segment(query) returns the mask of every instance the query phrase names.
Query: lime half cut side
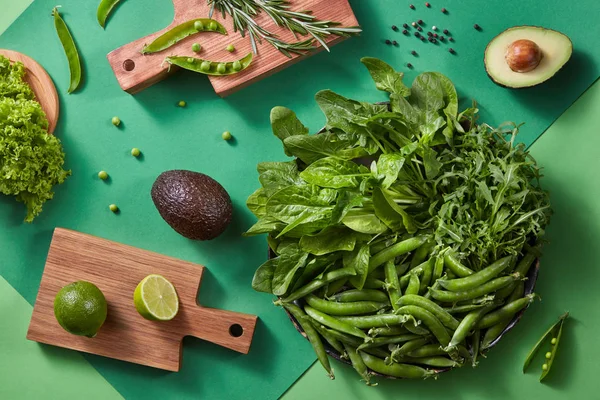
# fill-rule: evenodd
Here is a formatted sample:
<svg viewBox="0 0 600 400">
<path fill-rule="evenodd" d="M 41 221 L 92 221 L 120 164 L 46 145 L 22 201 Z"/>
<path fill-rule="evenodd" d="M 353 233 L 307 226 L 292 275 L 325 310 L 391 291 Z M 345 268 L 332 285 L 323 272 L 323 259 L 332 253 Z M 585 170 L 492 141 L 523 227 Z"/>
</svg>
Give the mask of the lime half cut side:
<svg viewBox="0 0 600 400">
<path fill-rule="evenodd" d="M 134 303 L 136 308 L 140 315 L 149 320 L 160 321 L 167 321 L 172 319 L 177 315 L 179 307 L 179 300 L 174 285 L 161 275 L 153 274 L 146 277 L 139 283 L 134 292 Z"/>
</svg>

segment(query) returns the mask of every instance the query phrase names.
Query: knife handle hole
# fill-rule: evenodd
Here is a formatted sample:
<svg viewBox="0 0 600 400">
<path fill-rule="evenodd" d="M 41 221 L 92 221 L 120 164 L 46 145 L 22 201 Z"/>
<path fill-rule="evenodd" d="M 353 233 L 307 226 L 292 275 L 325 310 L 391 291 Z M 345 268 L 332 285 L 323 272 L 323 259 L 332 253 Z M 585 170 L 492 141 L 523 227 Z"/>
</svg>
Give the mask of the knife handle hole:
<svg viewBox="0 0 600 400">
<path fill-rule="evenodd" d="M 135 63 L 133 60 L 129 59 L 128 59 L 123 62 L 123 69 L 126 71 L 132 71 L 135 67 Z"/>
<path fill-rule="evenodd" d="M 239 337 L 243 335 L 244 331 L 242 326 L 238 324 L 234 324 L 230 326 L 229 331 L 230 335 L 233 337 Z"/>
</svg>

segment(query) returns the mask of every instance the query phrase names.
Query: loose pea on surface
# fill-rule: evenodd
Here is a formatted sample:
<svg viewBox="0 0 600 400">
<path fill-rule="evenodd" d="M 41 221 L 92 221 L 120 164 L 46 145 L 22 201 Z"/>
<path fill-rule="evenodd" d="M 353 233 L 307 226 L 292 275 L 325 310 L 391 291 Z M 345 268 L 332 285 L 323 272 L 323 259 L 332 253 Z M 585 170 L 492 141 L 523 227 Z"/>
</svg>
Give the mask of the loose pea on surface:
<svg viewBox="0 0 600 400">
<path fill-rule="evenodd" d="M 133 148 L 131 151 L 131 155 L 135 157 L 136 157 L 140 156 L 141 152 L 138 148 Z"/>
<path fill-rule="evenodd" d="M 184 101 L 182 100 L 178 102 L 178 106 L 180 107 L 184 107 L 188 104 Z"/>
<path fill-rule="evenodd" d="M 109 207 L 110 211 L 112 211 L 114 213 L 118 212 L 119 210 L 118 206 L 114 204 L 111 204 Z"/>
<path fill-rule="evenodd" d="M 232 134 L 228 131 L 226 131 L 222 133 L 222 139 L 227 140 L 231 140 L 232 138 Z"/>
<path fill-rule="evenodd" d="M 200 44 L 196 43 L 195 42 L 192 46 L 192 50 L 197 53 L 201 51 L 202 48 Z"/>
<path fill-rule="evenodd" d="M 235 50 L 235 49 L 234 45 L 231 44 L 227 46 L 226 49 L 229 52 L 234 52 Z"/>
<path fill-rule="evenodd" d="M 106 180 L 108 178 L 108 174 L 107 172 L 102 170 L 98 173 L 98 177 L 102 180 Z"/>
<path fill-rule="evenodd" d="M 114 126 L 118 126 L 122 123 L 121 122 L 120 118 L 115 116 L 116 117 L 113 117 L 111 121 Z"/>
</svg>

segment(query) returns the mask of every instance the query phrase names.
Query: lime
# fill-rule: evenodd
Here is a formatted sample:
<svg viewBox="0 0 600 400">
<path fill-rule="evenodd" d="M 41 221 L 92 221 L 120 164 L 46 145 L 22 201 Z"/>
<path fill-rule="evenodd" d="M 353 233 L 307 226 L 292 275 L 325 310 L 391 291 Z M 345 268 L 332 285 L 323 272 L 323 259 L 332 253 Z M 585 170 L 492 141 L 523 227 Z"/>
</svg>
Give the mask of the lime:
<svg viewBox="0 0 600 400">
<path fill-rule="evenodd" d="M 137 310 L 143 317 L 149 320 L 154 320 L 167 321 L 173 319 L 177 314 L 179 307 L 179 300 L 175 288 L 167 279 L 160 275 L 152 274 L 143 279 L 138 285 L 134 292 L 134 303 Z"/>
<path fill-rule="evenodd" d="M 54 313 L 57 320 L 62 327 L 68 332 L 75 335 L 87 336 L 91 338 L 95 336 L 105 321 L 107 314 L 107 303 L 105 297 L 98 287 L 89 282 L 83 281 L 78 281 L 62 287 L 57 294 L 54 301 Z"/>
</svg>

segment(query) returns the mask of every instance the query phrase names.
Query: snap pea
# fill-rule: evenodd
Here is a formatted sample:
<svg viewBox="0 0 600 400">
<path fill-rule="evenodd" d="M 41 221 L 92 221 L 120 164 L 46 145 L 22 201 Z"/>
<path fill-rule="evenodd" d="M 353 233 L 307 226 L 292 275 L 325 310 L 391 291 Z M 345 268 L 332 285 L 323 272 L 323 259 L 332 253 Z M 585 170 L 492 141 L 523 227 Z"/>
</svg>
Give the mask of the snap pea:
<svg viewBox="0 0 600 400">
<path fill-rule="evenodd" d="M 466 277 L 449 280 L 439 280 L 440 285 L 445 289 L 455 292 L 470 290 L 484 284 L 494 278 L 514 262 L 514 257 L 510 256 L 507 256 L 493 263 L 487 267 Z"/>
<path fill-rule="evenodd" d="M 413 350 L 406 355 L 417 358 L 434 356 L 443 355 L 447 354 L 440 345 L 436 343 L 437 344 L 427 344 L 419 348 Z"/>
<path fill-rule="evenodd" d="M 415 273 L 411 273 L 409 282 L 405 292 L 406 295 L 416 295 L 419 293 L 420 287 L 420 281 L 418 275 Z"/>
<path fill-rule="evenodd" d="M 419 335 L 423 336 L 426 335 L 431 335 L 431 332 L 425 328 L 419 325 L 415 325 L 411 323 L 407 324 L 405 324 L 406 329 L 410 332 Z"/>
<path fill-rule="evenodd" d="M 309 341 L 312 345 L 319 360 L 328 373 L 330 379 L 334 379 L 334 375 L 329 362 L 329 359 L 319 335 L 311 323 L 307 315 L 297 306 L 293 304 L 284 304 L 283 306 L 291 313 L 298 322 L 304 331 Z"/>
<path fill-rule="evenodd" d="M 371 385 L 370 380 L 371 374 L 368 369 L 361 356 L 357 351 L 357 348 L 353 347 L 346 343 L 343 344 L 350 359 L 353 367 L 357 372 L 365 381 L 367 385 Z"/>
<path fill-rule="evenodd" d="M 380 315 L 358 316 L 352 317 L 346 316 L 335 318 L 338 320 L 357 328 L 366 329 L 377 327 L 384 327 L 404 324 L 409 321 L 414 320 L 412 317 L 406 315 L 384 314 L 378 314 Z"/>
<path fill-rule="evenodd" d="M 384 289 L 386 285 L 386 283 L 382 280 L 370 277 L 367 277 L 363 286 L 363 288 L 372 289 Z"/>
<path fill-rule="evenodd" d="M 339 353 L 342 358 L 345 356 L 345 349 L 342 343 L 334 336 L 329 333 L 328 329 L 311 318 L 309 318 L 310 322 L 318 333 Z"/>
<path fill-rule="evenodd" d="M 453 330 L 456 330 L 459 324 L 457 320 L 440 306 L 434 302 L 421 296 L 415 295 L 403 295 L 399 300 L 398 305 L 401 306 L 409 305 L 418 306 L 430 312 L 437 317 L 440 322 L 447 327 Z"/>
<path fill-rule="evenodd" d="M 455 330 L 451 340 L 445 349 L 449 351 L 455 348 L 466 339 L 469 334 L 476 326 L 478 322 L 491 308 L 495 307 L 495 305 L 488 305 L 480 309 L 472 311 L 463 318 L 460 323 L 457 329 Z"/>
<path fill-rule="evenodd" d="M 385 302 L 389 300 L 387 295 L 383 292 L 378 290 L 370 289 L 364 289 L 360 290 L 356 289 L 353 289 L 338 293 L 332 296 L 330 300 L 341 302 L 369 301 L 380 302 Z"/>
<path fill-rule="evenodd" d="M 309 294 L 322 287 L 330 282 L 340 279 L 342 279 L 355 274 L 355 270 L 352 268 L 342 268 L 327 273 L 320 279 L 315 279 L 307 284 L 299 288 L 293 292 L 285 298 L 280 301 L 285 302 L 291 302 L 301 298 Z"/>
<path fill-rule="evenodd" d="M 329 283 L 327 286 L 326 296 L 332 296 L 336 293 L 340 291 L 346 284 L 348 280 L 346 278 Z"/>
<path fill-rule="evenodd" d="M 168 30 L 143 48 L 141 52 L 144 54 L 154 53 L 162 51 L 168 48 L 189 36 L 201 32 L 214 32 L 227 35 L 227 32 L 223 25 L 214 20 L 206 18 L 199 19 L 195 19 L 184 22 Z"/>
<path fill-rule="evenodd" d="M 380 303 L 368 301 L 346 302 L 335 302 L 322 299 L 317 297 L 312 294 L 309 294 L 304 298 L 309 305 L 317 310 L 330 315 L 358 315 L 375 313 L 377 311 L 389 305 L 386 303 Z"/>
<path fill-rule="evenodd" d="M 400 358 L 404 356 L 410 352 L 421 347 L 429 342 L 429 338 L 425 338 L 421 337 L 422 338 L 417 338 L 412 340 L 405 343 L 401 346 L 397 346 L 393 349 L 389 358 L 385 360 L 386 364 L 389 364 L 393 362 L 397 362 Z"/>
<path fill-rule="evenodd" d="M 545 365 L 547 366 L 543 371 L 540 377 L 541 382 L 548 374 L 553 363 L 562 334 L 562 330 L 564 322 L 569 314 L 568 312 L 560 316 L 558 323 L 557 322 L 550 327 L 538 341 L 532 349 L 527 356 L 523 366 L 523 373 L 526 369 L 529 366 L 535 355 L 539 350 L 544 342 L 549 338 L 556 338 L 555 344 L 553 345 L 552 350 L 551 358 L 547 361 Z"/>
<path fill-rule="evenodd" d="M 467 313 L 484 307 L 490 303 L 482 303 L 480 304 L 472 304 L 457 306 L 450 308 L 444 308 L 444 311 L 448 312 L 450 314 L 458 314 Z"/>
<path fill-rule="evenodd" d="M 410 282 L 411 276 L 414 275 L 420 276 L 419 275 L 423 274 L 423 265 L 420 265 L 420 266 L 411 270 L 400 278 L 400 285 L 401 289 L 403 289 L 407 287 Z"/>
<path fill-rule="evenodd" d="M 447 251 L 444 256 L 444 265 L 456 275 L 460 277 L 465 277 L 473 274 L 474 271 L 460 263 L 453 254 L 449 251 Z"/>
<path fill-rule="evenodd" d="M 97 18 L 98 22 L 103 29 L 105 26 L 106 20 L 113 9 L 121 0 L 102 0 L 99 5 L 97 11 Z"/>
<path fill-rule="evenodd" d="M 452 292 L 433 289 L 430 289 L 433 298 L 442 302 L 453 303 L 464 300 L 474 299 L 478 297 L 486 295 L 508 285 L 512 282 L 514 282 L 521 278 L 520 274 L 516 273 L 511 275 L 492 280 L 476 288 L 467 291 L 459 292 Z"/>
<path fill-rule="evenodd" d="M 430 254 L 434 247 L 434 243 L 428 242 L 421 246 L 415 251 L 410 263 L 410 267 L 413 268 L 417 266 L 426 260 Z"/>
<path fill-rule="evenodd" d="M 62 45 L 69 64 L 70 76 L 70 84 L 68 89 L 68 93 L 71 93 L 79 87 L 82 76 L 82 71 L 80 57 L 76 45 L 66 24 L 59 14 L 57 7 L 54 7 L 52 13 L 54 20 L 55 28 Z"/>
<path fill-rule="evenodd" d="M 404 335 L 378 337 L 367 343 L 364 343 L 358 346 L 357 350 L 361 350 L 366 348 L 379 347 L 385 345 L 395 344 L 407 342 L 421 337 L 419 335 L 409 334 L 402 334 Z"/>
<path fill-rule="evenodd" d="M 477 329 L 476 329 L 473 334 L 471 338 L 472 360 L 472 367 L 474 368 L 478 365 L 477 360 L 479 353 L 480 349 L 481 335 L 481 330 Z"/>
<path fill-rule="evenodd" d="M 440 368 L 452 368 L 457 367 L 462 365 L 458 362 L 446 357 L 435 356 L 425 357 L 411 357 L 405 356 L 399 360 L 404 363 L 425 365 L 428 366 Z"/>
<path fill-rule="evenodd" d="M 359 346 L 364 343 L 361 339 L 355 337 L 335 330 L 326 328 L 329 334 L 337 339 L 344 344 L 347 344 L 355 348 Z M 377 357 L 384 358 L 389 356 L 389 352 L 380 348 L 371 348 L 367 349 L 362 350 Z M 318 324 L 315 320 L 314 323 Z"/>
<path fill-rule="evenodd" d="M 307 314 L 316 321 L 321 324 L 342 332 L 364 339 L 366 341 L 371 341 L 373 338 L 368 337 L 365 333 L 356 327 L 346 323 L 336 318 L 332 317 L 317 310 L 309 306 L 305 306 L 304 309 Z"/>
<path fill-rule="evenodd" d="M 391 260 L 385 263 L 386 286 L 388 293 L 391 305 L 394 310 L 398 308 L 397 303 L 401 295 L 401 291 L 400 284 L 394 263 Z"/>
<path fill-rule="evenodd" d="M 434 268 L 432 278 L 432 282 L 435 282 L 442 277 L 444 268 L 444 259 L 442 255 L 438 255 L 435 260 Z"/>
<path fill-rule="evenodd" d="M 359 352 L 366 366 L 373 371 L 382 374 L 402 378 L 415 379 L 432 377 L 436 375 L 436 372 L 416 366 L 407 364 L 391 363 L 393 364 L 388 365 L 381 359 L 370 355 L 364 352 Z"/>
<path fill-rule="evenodd" d="M 400 315 L 410 315 L 416 319 L 421 320 L 424 324 L 438 340 L 443 346 L 447 346 L 450 340 L 450 336 L 443 325 L 437 317 L 429 311 L 423 308 L 413 305 L 407 305 L 401 307 L 394 312 Z"/>
<path fill-rule="evenodd" d="M 386 248 L 383 250 L 373 255 L 370 259 L 368 269 L 369 273 L 384 263 L 397 257 L 417 249 L 422 245 L 429 240 L 429 236 L 418 236 L 410 238 Z"/>
<path fill-rule="evenodd" d="M 522 275 L 523 276 L 527 276 L 529 270 L 533 263 L 536 259 L 537 255 L 532 252 L 527 252 L 518 264 L 514 271 Z M 499 290 L 496 294 L 498 298 L 505 298 L 509 296 L 518 288 L 524 289 L 524 284 L 521 282 L 516 282 L 504 288 Z M 521 292 L 521 295 L 518 295 L 517 298 L 523 297 Z M 534 247 L 533 251 L 537 250 Z"/>
<path fill-rule="evenodd" d="M 375 337 L 380 336 L 393 336 L 405 334 L 410 332 L 403 326 L 391 326 L 389 327 L 385 327 L 371 328 L 368 332 L 369 336 Z M 411 324 L 406 324 L 409 325 Z"/>
<path fill-rule="evenodd" d="M 171 56 L 166 58 L 165 61 L 172 65 L 175 65 L 188 70 L 206 75 L 219 76 L 233 75 L 249 67 L 253 58 L 253 53 L 248 53 L 246 56 L 239 60 L 231 62 L 214 62 L 197 58 L 181 56 Z"/>
<path fill-rule="evenodd" d="M 433 273 L 434 266 L 435 264 L 435 258 L 431 258 L 425 263 L 422 276 L 420 280 L 420 287 L 419 292 L 425 292 L 430 283 Z"/>
<path fill-rule="evenodd" d="M 511 322 L 512 318 L 508 318 L 488 328 L 485 333 L 481 343 L 481 349 L 484 350 L 489 348 L 504 331 Z M 512 294 L 508 297 L 507 302 L 510 303 L 519 299 L 522 298 L 524 291 L 524 282 L 522 281 L 517 282 Z"/>
<path fill-rule="evenodd" d="M 478 329 L 485 329 L 497 324 L 503 321 L 512 319 L 516 313 L 525 308 L 534 300 L 536 294 L 532 293 L 520 299 L 511 302 L 507 304 L 503 307 L 484 316 L 479 322 L 477 326 Z"/>
</svg>

